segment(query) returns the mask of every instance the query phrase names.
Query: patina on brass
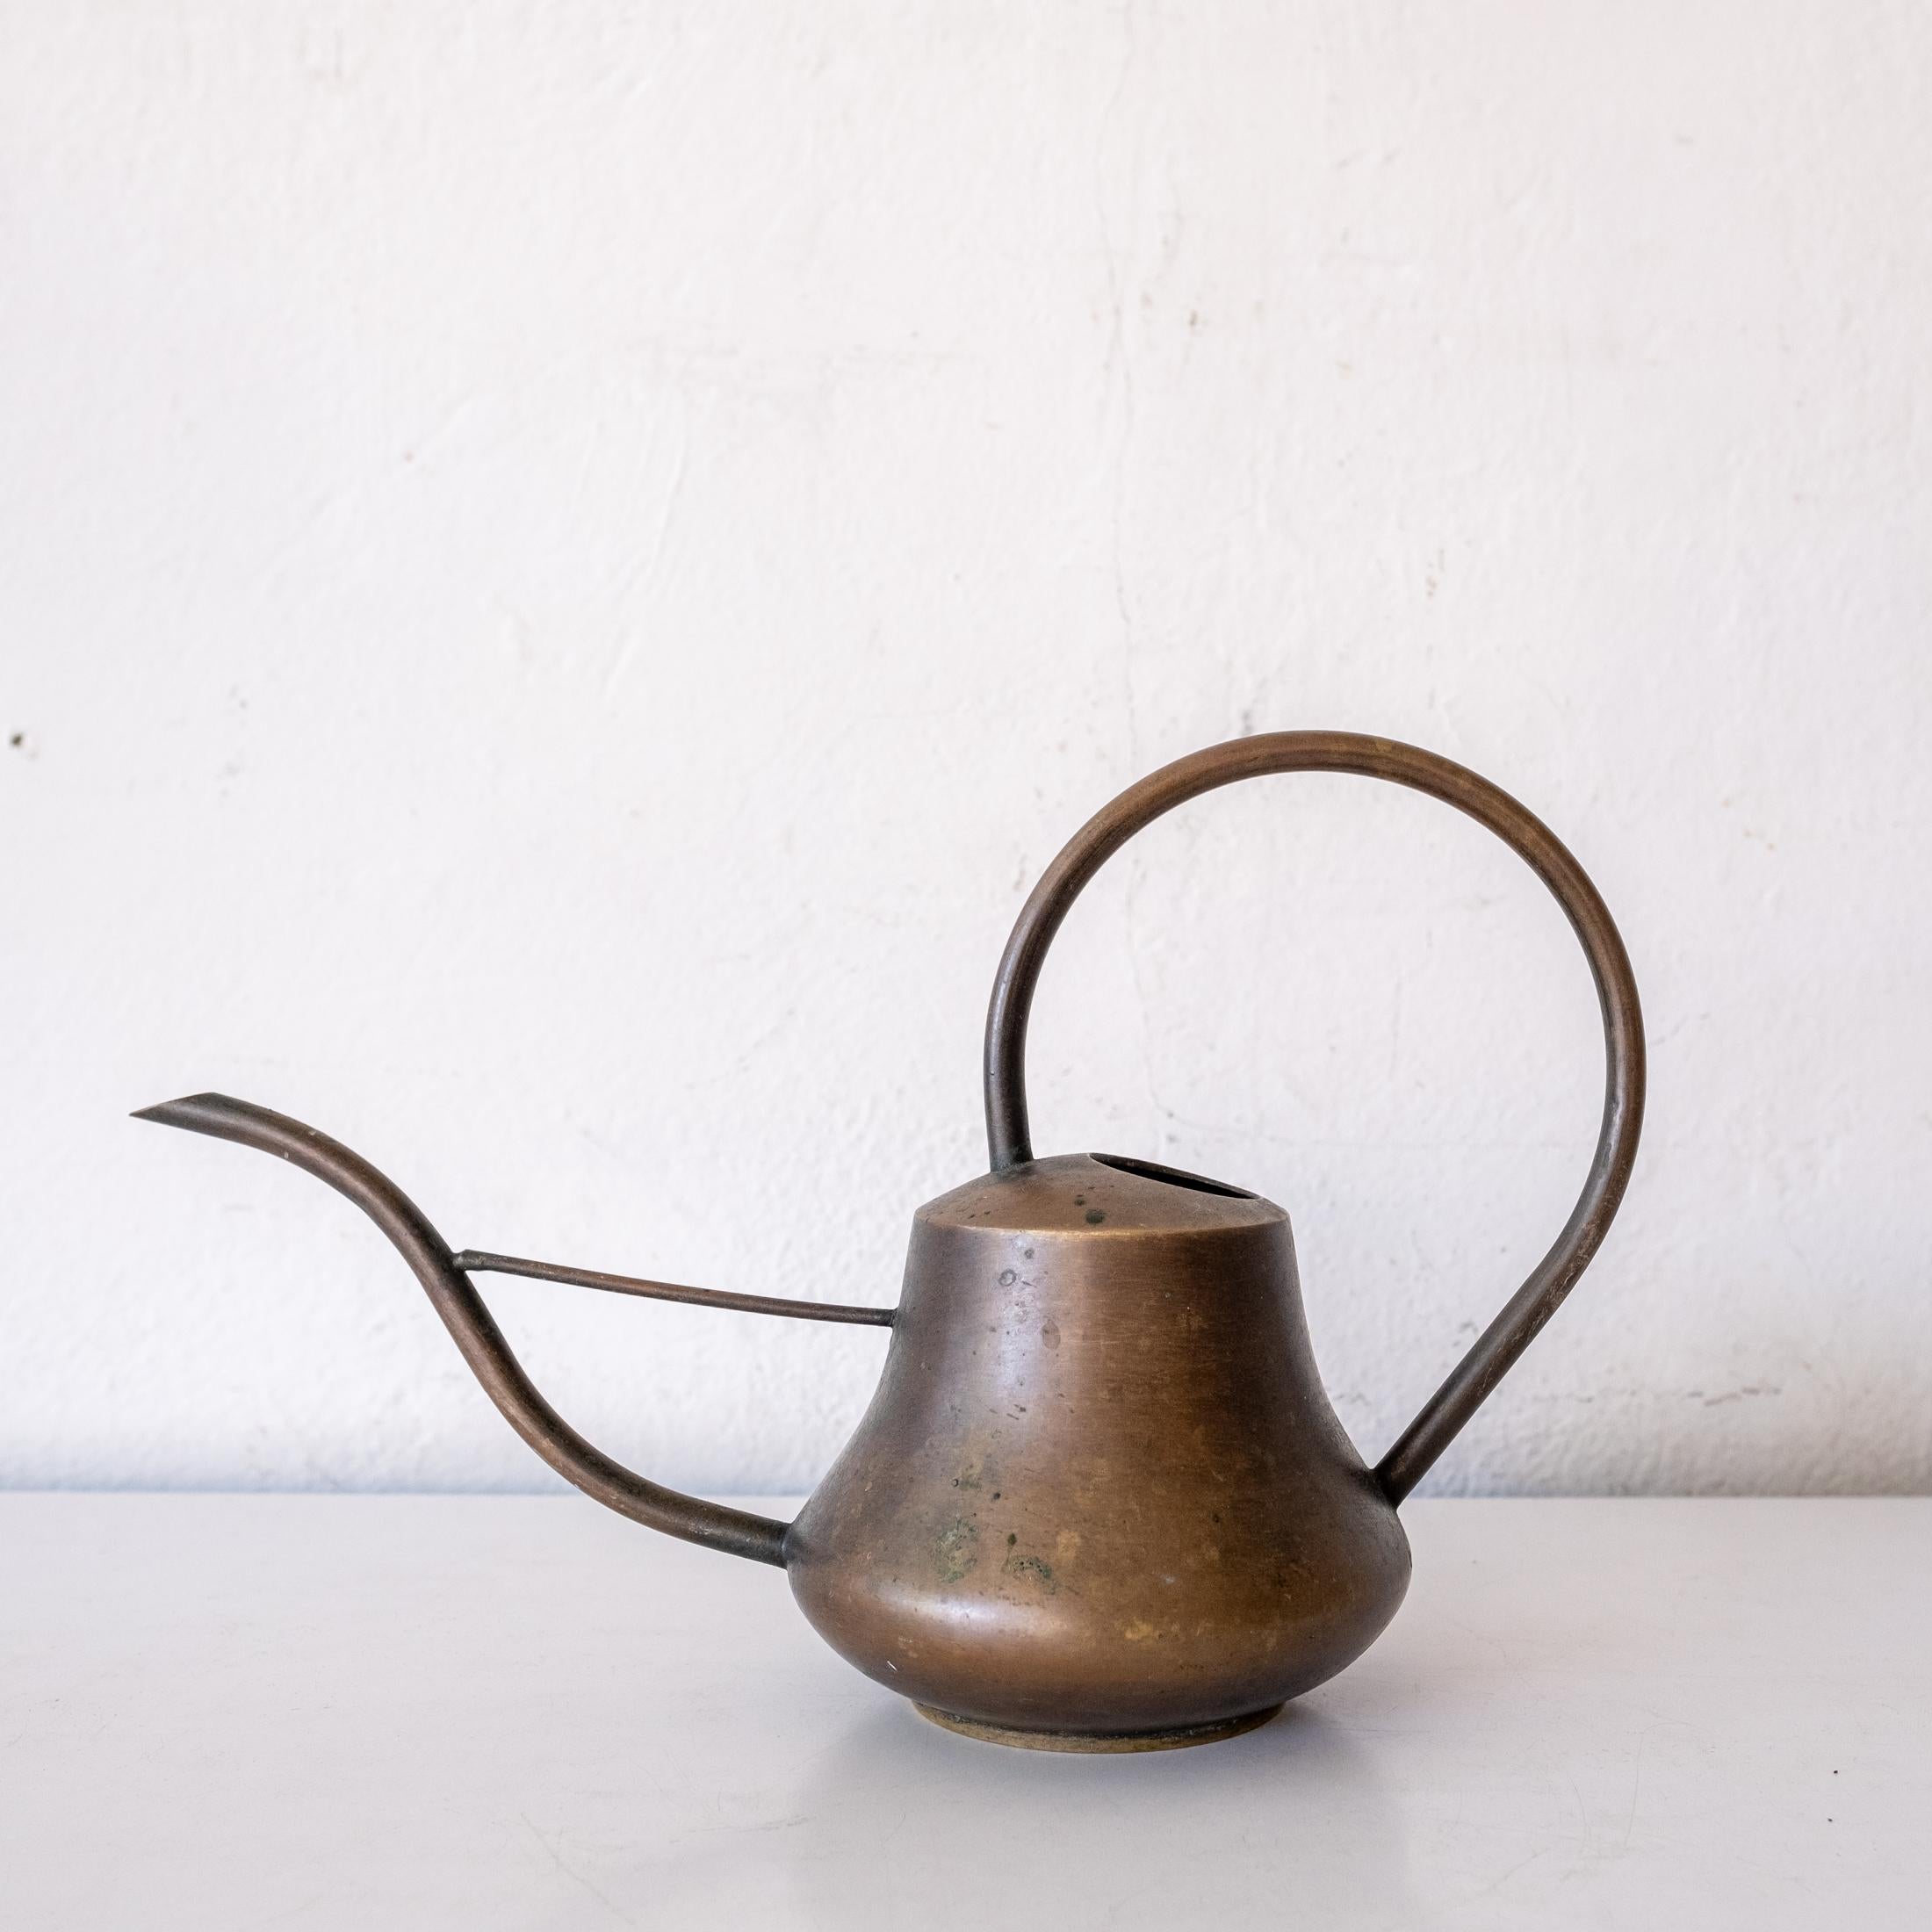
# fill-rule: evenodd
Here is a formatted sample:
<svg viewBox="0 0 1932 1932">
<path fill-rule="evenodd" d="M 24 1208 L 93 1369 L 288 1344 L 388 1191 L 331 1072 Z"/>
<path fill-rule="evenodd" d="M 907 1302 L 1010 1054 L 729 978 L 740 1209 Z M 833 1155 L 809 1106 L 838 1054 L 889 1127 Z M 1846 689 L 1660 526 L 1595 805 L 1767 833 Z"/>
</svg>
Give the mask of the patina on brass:
<svg viewBox="0 0 1932 1932">
<path fill-rule="evenodd" d="M 489 1396 L 543 1460 L 600 1502 L 654 1529 L 786 1568 L 804 1613 L 839 1654 L 947 1727 L 978 1738 L 1057 1750 L 1158 1750 L 1237 1734 L 1346 1665 L 1379 1633 L 1402 1599 L 1410 1559 L 1396 1508 L 1553 1314 L 1599 1246 L 1627 1182 L 1640 1125 L 1645 1078 L 1640 1013 L 1628 960 L 1606 908 L 1575 861 L 1540 821 L 1487 781 L 1430 753 L 1350 733 L 1286 732 L 1244 739 L 1180 760 L 1131 788 L 1083 828 L 1055 860 L 1023 909 L 999 966 L 988 1019 L 984 1073 L 991 1171 L 918 1211 L 901 1298 L 894 1310 L 738 1295 L 450 1248 L 401 1192 L 351 1150 L 280 1114 L 214 1094 L 169 1102 L 141 1115 L 279 1154 L 357 1201 L 403 1253 Z M 1109 1154 L 1033 1157 L 1023 1078 L 1027 1015 L 1049 942 L 1079 890 L 1128 837 L 1184 800 L 1241 778 L 1294 770 L 1337 770 L 1383 778 L 1441 798 L 1488 826 L 1525 859 L 1559 900 L 1582 944 L 1599 993 L 1609 1061 L 1601 1133 L 1581 1199 L 1549 1252 L 1373 1471 L 1360 1460 L 1325 1398 L 1309 1352 L 1288 1216 L 1253 1193 L 1149 1162 Z M 471 1281 L 489 1271 L 751 1312 L 890 1326 L 883 1380 L 857 1431 L 790 1525 L 659 1487 L 615 1463 L 570 1429 L 529 1382 Z"/>
</svg>

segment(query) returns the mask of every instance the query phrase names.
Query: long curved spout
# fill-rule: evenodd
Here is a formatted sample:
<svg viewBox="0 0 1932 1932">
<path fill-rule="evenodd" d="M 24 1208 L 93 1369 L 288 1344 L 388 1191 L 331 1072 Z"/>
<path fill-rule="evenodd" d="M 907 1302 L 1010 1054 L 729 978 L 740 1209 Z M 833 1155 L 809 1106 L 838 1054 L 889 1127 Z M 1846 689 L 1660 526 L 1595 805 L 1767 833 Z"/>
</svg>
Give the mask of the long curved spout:
<svg viewBox="0 0 1932 1932">
<path fill-rule="evenodd" d="M 407 1259 L 474 1375 L 515 1431 L 552 1468 L 594 1499 L 631 1519 L 679 1538 L 782 1568 L 785 1524 L 657 1486 L 614 1461 L 573 1430 L 540 1395 L 520 1366 L 487 1308 L 454 1260 L 451 1250 L 414 1203 L 362 1157 L 311 1127 L 259 1106 L 211 1092 L 141 1109 L 135 1116 L 275 1153 L 328 1184 L 362 1208 Z"/>
</svg>

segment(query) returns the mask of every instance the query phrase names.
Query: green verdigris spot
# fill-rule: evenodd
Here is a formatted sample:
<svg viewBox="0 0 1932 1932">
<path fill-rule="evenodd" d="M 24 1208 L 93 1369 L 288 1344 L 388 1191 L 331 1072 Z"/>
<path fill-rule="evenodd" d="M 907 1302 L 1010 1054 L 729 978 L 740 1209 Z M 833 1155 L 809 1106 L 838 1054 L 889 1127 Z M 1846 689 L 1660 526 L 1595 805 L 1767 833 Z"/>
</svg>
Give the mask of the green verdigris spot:
<svg viewBox="0 0 1932 1932">
<path fill-rule="evenodd" d="M 1048 1594 L 1056 1593 L 1057 1586 L 1051 1566 L 1042 1559 L 1030 1555 L 1009 1555 L 1001 1568 L 1006 1574 L 1035 1582 Z"/>
<path fill-rule="evenodd" d="M 963 1517 L 955 1519 L 940 1536 L 937 1541 L 938 1571 L 942 1581 L 949 1583 L 960 1582 L 977 1561 L 977 1546 L 978 1532 L 975 1525 Z"/>
</svg>

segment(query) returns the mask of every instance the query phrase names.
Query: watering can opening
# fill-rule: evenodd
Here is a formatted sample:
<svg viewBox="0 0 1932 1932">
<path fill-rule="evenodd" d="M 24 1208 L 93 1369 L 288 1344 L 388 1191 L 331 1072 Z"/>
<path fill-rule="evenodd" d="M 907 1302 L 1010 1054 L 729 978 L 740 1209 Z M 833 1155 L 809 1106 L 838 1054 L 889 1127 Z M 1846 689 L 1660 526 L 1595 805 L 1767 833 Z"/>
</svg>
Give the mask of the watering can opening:
<svg viewBox="0 0 1932 1932">
<path fill-rule="evenodd" d="M 1087 1157 L 1096 1163 L 1123 1172 L 1202 1193 L 1241 1200 L 1253 1200 L 1258 1198 L 1254 1193 L 1194 1173 L 1148 1160 L 1116 1155 L 1093 1153 Z"/>
</svg>

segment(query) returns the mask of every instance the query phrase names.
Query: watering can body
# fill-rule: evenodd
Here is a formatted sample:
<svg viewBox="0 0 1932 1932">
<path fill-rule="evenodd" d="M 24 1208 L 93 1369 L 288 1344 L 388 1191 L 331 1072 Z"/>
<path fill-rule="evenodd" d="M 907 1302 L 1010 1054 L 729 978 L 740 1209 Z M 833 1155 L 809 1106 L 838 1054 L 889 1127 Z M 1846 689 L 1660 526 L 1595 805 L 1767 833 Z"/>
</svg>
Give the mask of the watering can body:
<svg viewBox="0 0 1932 1932">
<path fill-rule="evenodd" d="M 918 1211 L 900 1301 L 892 1310 L 723 1293 L 450 1248 L 417 1207 L 363 1157 L 306 1125 L 253 1104 L 208 1093 L 143 1110 L 141 1116 L 277 1153 L 363 1207 L 403 1254 L 491 1400 L 542 1459 L 598 1501 L 648 1526 L 786 1569 L 804 1614 L 840 1654 L 944 1726 L 991 1740 L 1058 1749 L 1148 1749 L 1203 1741 L 1247 1728 L 1359 1656 L 1399 1607 L 1410 1568 L 1398 1505 L 1558 1307 L 1599 1245 L 1628 1182 L 1644 1096 L 1640 1015 L 1626 955 L 1595 888 L 1548 829 L 1489 782 L 1428 752 L 1353 734 L 1291 732 L 1218 746 L 1155 773 L 1098 814 L 1058 855 L 1027 902 L 1000 962 L 986 1029 L 989 1172 Z M 1240 778 L 1313 768 L 1381 777 L 1438 797 L 1488 825 L 1524 857 L 1563 905 L 1590 962 L 1604 1019 L 1607 1067 L 1600 1135 L 1582 1195 L 1552 1248 L 1379 1465 L 1366 1467 L 1326 1402 L 1308 1348 L 1289 1220 L 1279 1207 L 1240 1188 L 1123 1156 L 1034 1157 L 1023 1061 L 1033 991 L 1052 937 L 1080 889 L 1135 831 L 1186 799 Z M 680 1494 L 628 1471 L 577 1434 L 530 1383 L 475 1289 L 473 1276 L 493 1271 L 747 1312 L 889 1326 L 891 1334 L 879 1388 L 852 1438 L 793 1524 Z"/>
<path fill-rule="evenodd" d="M 1409 1575 L 1407 1543 L 1394 1506 L 1358 1456 L 1323 1393 L 1309 1352 L 1287 1216 L 1259 1198 L 1144 1164 L 1078 1155 L 1029 1163 L 956 1190 L 919 1211 L 882 1382 L 860 1427 L 787 1534 L 787 1566 L 800 1607 L 846 1659 L 957 1729 L 1066 1739 L 1174 1739 L 1258 1719 L 1352 1661 L 1395 1613 Z"/>
</svg>

